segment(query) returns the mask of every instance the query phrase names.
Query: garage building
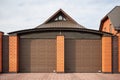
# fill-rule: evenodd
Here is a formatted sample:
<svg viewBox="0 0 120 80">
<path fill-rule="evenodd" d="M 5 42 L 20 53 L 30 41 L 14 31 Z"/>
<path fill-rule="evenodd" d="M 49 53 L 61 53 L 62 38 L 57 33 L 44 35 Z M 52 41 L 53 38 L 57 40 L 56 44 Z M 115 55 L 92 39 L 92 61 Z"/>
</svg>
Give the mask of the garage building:
<svg viewBox="0 0 120 80">
<path fill-rule="evenodd" d="M 1 52 L 0 52 L 2 56 L 0 56 L 1 58 L 0 65 L 1 63 L 0 71 L 3 72 L 14 72 L 47 72 L 62 72 L 66 73 L 77 72 L 95 72 L 93 73 L 102 72 L 113 72 L 113 67 L 111 67 L 116 65 L 112 65 L 112 57 L 111 55 L 113 54 L 112 49 L 112 34 L 95 30 L 85 28 L 85 27 L 79 24 L 61 9 L 60 9 L 53 15 L 47 20 L 42 24 L 32 29 L 22 30 L 9 33 L 9 36 L 6 37 L 8 38 L 3 38 L 4 35 L 3 35 L 2 31 L 0 35 Z M 9 59 L 8 58 L 4 60 L 5 52 Z M 1 67 L 6 65 L 6 70 Z M 9 41 L 5 41 L 5 39 L 8 40 L 9 38 Z M 6 49 L 8 52 L 3 51 Z M 2 44 L 6 45 L 4 46 L 4 48 Z"/>
</svg>

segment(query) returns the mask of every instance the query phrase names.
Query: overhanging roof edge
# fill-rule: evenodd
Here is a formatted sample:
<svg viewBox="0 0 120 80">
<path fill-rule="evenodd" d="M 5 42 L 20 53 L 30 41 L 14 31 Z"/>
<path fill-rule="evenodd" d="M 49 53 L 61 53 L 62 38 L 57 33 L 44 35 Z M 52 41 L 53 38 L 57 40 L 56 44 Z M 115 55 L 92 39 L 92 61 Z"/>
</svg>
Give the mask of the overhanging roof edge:
<svg viewBox="0 0 120 80">
<path fill-rule="evenodd" d="M 32 28 L 34 29 L 29 29 L 17 31 L 8 33 L 10 35 L 15 34 L 20 35 L 18 34 L 23 34 L 28 33 L 37 32 L 50 31 L 74 31 L 77 32 L 75 31 L 80 32 L 85 32 L 97 34 L 103 35 L 101 34 L 113 35 L 110 33 L 104 32 L 97 30 L 90 29 L 80 28 L 38 28 L 40 29 Z"/>
</svg>

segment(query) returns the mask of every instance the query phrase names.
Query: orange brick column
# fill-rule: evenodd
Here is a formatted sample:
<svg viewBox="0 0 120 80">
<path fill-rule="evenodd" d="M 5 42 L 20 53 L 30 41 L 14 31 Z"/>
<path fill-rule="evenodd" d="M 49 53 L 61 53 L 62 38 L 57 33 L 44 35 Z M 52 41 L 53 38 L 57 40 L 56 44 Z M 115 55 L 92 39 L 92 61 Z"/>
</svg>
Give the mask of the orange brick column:
<svg viewBox="0 0 120 80">
<path fill-rule="evenodd" d="M 3 37 L 2 39 L 3 36 L 3 32 L 0 32 L 0 72 L 2 72 L 2 41 Z"/>
<path fill-rule="evenodd" d="M 102 37 L 102 72 L 112 72 L 112 38 L 110 37 Z"/>
<path fill-rule="evenodd" d="M 64 72 L 64 36 L 57 36 L 57 70 L 55 71 L 60 72 Z"/>
<path fill-rule="evenodd" d="M 120 72 L 120 32 L 118 35 L 118 72 Z"/>
<path fill-rule="evenodd" d="M 16 36 L 9 36 L 9 72 L 18 72 L 18 37 Z"/>
</svg>

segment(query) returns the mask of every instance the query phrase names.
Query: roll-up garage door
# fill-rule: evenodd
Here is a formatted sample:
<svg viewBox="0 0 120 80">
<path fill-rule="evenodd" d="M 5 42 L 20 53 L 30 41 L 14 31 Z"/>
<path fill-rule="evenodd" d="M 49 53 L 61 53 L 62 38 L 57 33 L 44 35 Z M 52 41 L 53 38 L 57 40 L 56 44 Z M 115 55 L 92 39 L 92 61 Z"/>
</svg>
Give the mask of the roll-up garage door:
<svg viewBox="0 0 120 80">
<path fill-rule="evenodd" d="M 65 72 L 100 72 L 101 70 L 101 40 L 86 40 L 82 39 L 84 40 L 67 39 L 65 41 Z"/>
<path fill-rule="evenodd" d="M 19 71 L 22 72 L 53 72 L 56 68 L 56 40 L 54 39 L 20 39 L 20 46 L 19 61 Z"/>
</svg>

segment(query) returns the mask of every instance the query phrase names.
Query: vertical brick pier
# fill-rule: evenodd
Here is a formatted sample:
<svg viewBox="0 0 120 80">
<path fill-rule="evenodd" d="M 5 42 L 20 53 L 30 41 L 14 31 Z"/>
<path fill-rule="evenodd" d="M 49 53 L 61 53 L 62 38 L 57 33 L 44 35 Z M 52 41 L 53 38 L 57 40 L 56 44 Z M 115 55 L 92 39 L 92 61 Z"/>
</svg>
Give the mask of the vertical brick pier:
<svg viewBox="0 0 120 80">
<path fill-rule="evenodd" d="M 57 36 L 57 70 L 55 71 L 60 72 L 64 72 L 64 36 Z"/>
<path fill-rule="evenodd" d="M 3 46 L 3 34 L 5 33 L 1 32 L 0 33 L 0 72 L 2 72 L 2 54 L 3 50 L 2 52 L 3 48 L 2 49 Z"/>
<path fill-rule="evenodd" d="M 10 34 L 9 39 L 9 72 L 18 72 L 18 37 L 16 36 L 11 36 Z"/>
<path fill-rule="evenodd" d="M 104 37 L 103 35 L 102 40 L 102 72 L 109 72 L 107 73 L 112 72 L 112 38 L 110 37 Z"/>
</svg>

